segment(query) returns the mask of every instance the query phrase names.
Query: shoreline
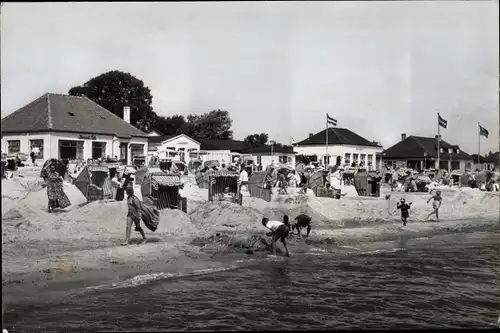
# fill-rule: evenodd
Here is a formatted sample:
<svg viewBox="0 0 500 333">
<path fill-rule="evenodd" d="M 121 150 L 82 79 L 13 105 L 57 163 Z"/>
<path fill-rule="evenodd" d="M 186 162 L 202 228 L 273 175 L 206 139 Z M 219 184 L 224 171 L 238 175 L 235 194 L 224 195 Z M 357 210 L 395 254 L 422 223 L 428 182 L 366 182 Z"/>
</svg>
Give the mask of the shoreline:
<svg viewBox="0 0 500 333">
<path fill-rule="evenodd" d="M 203 246 L 193 244 L 193 237 L 186 237 L 182 239 L 154 242 L 141 245 L 132 244 L 126 247 L 117 246 L 87 250 L 82 250 L 56 254 L 52 253 L 36 258 L 35 264 L 20 266 L 3 264 L 2 283 L 4 300 L 9 303 L 22 302 L 40 297 L 40 293 L 66 292 L 73 289 L 81 289 L 93 286 L 121 282 L 139 275 L 161 273 L 184 274 L 188 275 L 198 270 L 227 268 L 237 259 L 248 260 L 266 256 L 266 247 L 258 247 L 253 255 L 247 255 L 241 245 L 251 237 L 266 238 L 261 234 L 238 231 L 229 232 L 217 231 L 230 240 L 221 243 L 209 242 Z M 454 221 L 428 222 L 410 222 L 405 228 L 398 223 L 389 223 L 368 227 L 332 229 L 314 229 L 310 237 L 300 240 L 295 236 L 288 242 L 292 255 L 305 253 L 312 248 L 320 248 L 332 250 L 339 246 L 386 241 L 395 241 L 403 239 L 433 236 L 446 234 L 478 232 L 496 232 L 500 230 L 500 222 L 491 216 L 485 218 L 465 219 Z M 205 235 L 201 238 L 206 239 L 214 235 Z"/>
</svg>

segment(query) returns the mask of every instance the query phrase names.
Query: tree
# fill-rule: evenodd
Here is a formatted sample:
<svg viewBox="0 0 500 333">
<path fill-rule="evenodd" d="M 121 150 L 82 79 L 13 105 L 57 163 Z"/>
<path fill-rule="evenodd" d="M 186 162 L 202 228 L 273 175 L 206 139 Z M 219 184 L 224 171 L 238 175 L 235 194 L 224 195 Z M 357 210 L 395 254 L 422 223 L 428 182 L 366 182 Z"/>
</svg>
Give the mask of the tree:
<svg viewBox="0 0 500 333">
<path fill-rule="evenodd" d="M 262 133 L 258 134 L 256 134 L 248 135 L 244 140 L 245 143 L 253 147 L 258 147 L 266 145 L 268 141 L 268 134 Z"/>
<path fill-rule="evenodd" d="M 166 135 L 178 135 L 182 133 L 186 133 L 187 127 L 187 123 L 183 115 L 174 115 L 169 117 L 165 117 L 159 116 L 156 120 L 154 128 Z"/>
<path fill-rule="evenodd" d="M 130 123 L 140 129 L 145 131 L 154 128 L 157 117 L 152 108 L 152 97 L 150 89 L 144 85 L 143 81 L 128 73 L 115 70 L 104 73 L 87 81 L 81 86 L 75 86 L 69 90 L 69 95 L 78 96 L 85 96 L 113 113 L 123 119 L 123 106 L 130 106 Z"/>
<path fill-rule="evenodd" d="M 233 139 L 233 132 L 231 129 L 232 122 L 228 111 L 222 110 L 214 110 L 201 115 L 190 114 L 187 118 L 186 134 L 195 138 L 204 139 Z"/>
</svg>

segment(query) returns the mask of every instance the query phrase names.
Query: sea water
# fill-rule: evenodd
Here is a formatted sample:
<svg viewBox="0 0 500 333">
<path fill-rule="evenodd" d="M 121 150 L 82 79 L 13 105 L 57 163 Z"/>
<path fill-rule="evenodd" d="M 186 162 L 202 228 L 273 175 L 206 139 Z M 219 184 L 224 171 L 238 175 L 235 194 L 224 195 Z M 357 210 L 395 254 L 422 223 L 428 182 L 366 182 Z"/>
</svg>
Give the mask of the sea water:
<svg viewBox="0 0 500 333">
<path fill-rule="evenodd" d="M 468 233 L 412 239 L 395 242 L 365 244 L 328 250 L 319 249 L 287 258 L 278 256 L 256 259 L 215 272 L 203 271 L 194 276 L 182 277 L 166 274 L 132 279 L 121 284 L 68 292 L 68 296 L 42 303 L 18 304 L 7 309 L 5 316 L 5 327 L 11 332 L 142 331 L 251 330 L 322 329 L 411 329 L 450 328 L 495 328 L 500 312 L 500 288 L 499 233 Z"/>
</svg>

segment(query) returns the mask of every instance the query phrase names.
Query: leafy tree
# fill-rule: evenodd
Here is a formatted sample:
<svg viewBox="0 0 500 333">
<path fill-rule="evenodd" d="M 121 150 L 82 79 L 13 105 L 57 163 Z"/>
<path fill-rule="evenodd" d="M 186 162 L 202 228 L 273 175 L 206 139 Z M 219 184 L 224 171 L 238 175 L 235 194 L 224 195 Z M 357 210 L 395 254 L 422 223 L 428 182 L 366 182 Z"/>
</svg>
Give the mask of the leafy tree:
<svg viewBox="0 0 500 333">
<path fill-rule="evenodd" d="M 245 143 L 253 147 L 258 147 L 266 145 L 268 142 L 268 134 L 262 133 L 258 134 L 256 134 L 248 135 L 244 140 Z"/>
<path fill-rule="evenodd" d="M 178 135 L 186 132 L 187 128 L 187 124 L 186 120 L 183 115 L 172 115 L 174 116 L 165 117 L 159 116 L 156 120 L 154 128 L 166 135 Z"/>
<path fill-rule="evenodd" d="M 218 109 L 199 115 L 190 114 L 187 118 L 186 134 L 195 138 L 204 139 L 233 139 L 233 132 L 231 129 L 232 122 L 228 111 Z"/>
<path fill-rule="evenodd" d="M 154 128 L 157 117 L 152 108 L 152 97 L 150 89 L 144 85 L 143 81 L 128 73 L 115 70 L 104 73 L 87 81 L 83 85 L 74 87 L 69 90 L 69 95 L 78 96 L 85 96 L 123 119 L 123 106 L 130 106 L 130 120 L 131 124 L 140 129 L 146 131 Z"/>
</svg>

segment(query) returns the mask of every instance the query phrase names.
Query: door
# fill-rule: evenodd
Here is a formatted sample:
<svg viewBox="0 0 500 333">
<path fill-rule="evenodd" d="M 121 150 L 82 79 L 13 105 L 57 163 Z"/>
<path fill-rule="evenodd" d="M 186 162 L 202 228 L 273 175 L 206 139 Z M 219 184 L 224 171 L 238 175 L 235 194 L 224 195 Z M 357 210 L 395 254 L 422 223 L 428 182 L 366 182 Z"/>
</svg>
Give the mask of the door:
<svg viewBox="0 0 500 333">
<path fill-rule="evenodd" d="M 120 160 L 122 164 L 127 164 L 128 156 L 128 144 L 126 143 L 120 143 Z"/>
</svg>

